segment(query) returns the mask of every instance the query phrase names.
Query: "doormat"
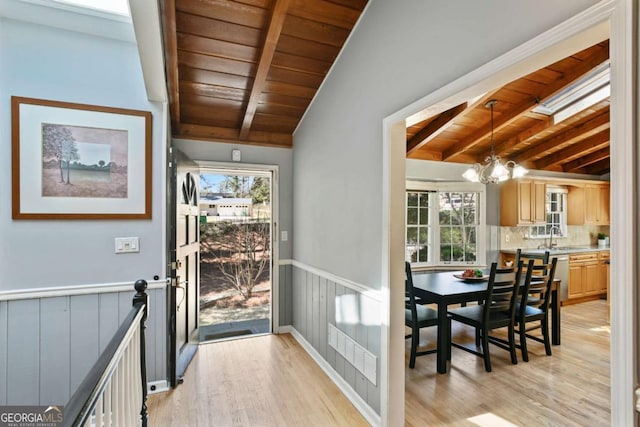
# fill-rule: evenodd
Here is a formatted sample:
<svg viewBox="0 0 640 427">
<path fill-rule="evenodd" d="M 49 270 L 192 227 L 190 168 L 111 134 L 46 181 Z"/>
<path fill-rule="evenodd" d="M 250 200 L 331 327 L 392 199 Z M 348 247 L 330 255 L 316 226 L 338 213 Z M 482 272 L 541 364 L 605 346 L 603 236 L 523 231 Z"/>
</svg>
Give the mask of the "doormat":
<svg viewBox="0 0 640 427">
<path fill-rule="evenodd" d="M 229 331 L 212 334 L 209 334 L 205 335 L 205 340 L 213 340 L 232 337 L 245 335 L 249 335 L 253 333 L 251 330 L 238 330 L 234 331 Z"/>
</svg>

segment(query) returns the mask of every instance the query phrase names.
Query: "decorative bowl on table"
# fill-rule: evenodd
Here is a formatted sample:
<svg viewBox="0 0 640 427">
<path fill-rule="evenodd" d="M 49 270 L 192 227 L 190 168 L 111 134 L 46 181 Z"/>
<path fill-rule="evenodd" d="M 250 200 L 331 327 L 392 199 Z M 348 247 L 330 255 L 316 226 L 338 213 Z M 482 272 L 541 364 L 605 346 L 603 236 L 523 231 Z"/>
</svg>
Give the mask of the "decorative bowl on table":
<svg viewBox="0 0 640 427">
<path fill-rule="evenodd" d="M 454 273 L 453 276 L 458 279 L 465 281 L 472 282 L 477 282 L 487 280 L 490 276 L 485 274 L 482 270 L 476 269 L 467 269 L 460 273 Z"/>
</svg>

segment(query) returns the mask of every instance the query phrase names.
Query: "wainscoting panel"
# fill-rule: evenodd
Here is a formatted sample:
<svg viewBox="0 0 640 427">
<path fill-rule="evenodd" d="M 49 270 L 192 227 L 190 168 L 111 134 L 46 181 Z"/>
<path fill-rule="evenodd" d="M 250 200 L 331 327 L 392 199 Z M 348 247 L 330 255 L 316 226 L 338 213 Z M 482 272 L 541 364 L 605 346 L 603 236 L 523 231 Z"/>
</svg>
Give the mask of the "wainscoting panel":
<svg viewBox="0 0 640 427">
<path fill-rule="evenodd" d="M 5 405 L 7 400 L 7 383 L 8 347 L 6 330 L 8 330 L 8 305 L 6 301 L 0 301 L 0 406 Z"/>
<path fill-rule="evenodd" d="M 7 375 L 7 404 L 9 405 L 32 401 L 39 399 L 39 358 L 41 350 L 39 339 L 39 306 L 39 300 L 13 301 L 8 307 L 7 344 L 8 348 Z"/>
<path fill-rule="evenodd" d="M 284 326 L 292 324 L 292 264 L 281 264 L 279 267 L 279 321 L 279 326 Z"/>
<path fill-rule="evenodd" d="M 70 297 L 70 322 L 68 325 L 71 347 L 70 362 L 71 364 L 70 381 L 68 386 L 71 394 L 76 390 L 99 356 L 99 351 L 100 347 L 99 340 L 100 335 L 99 308 L 99 301 L 100 295 L 82 295 Z M 118 311 L 114 312 L 117 316 Z M 64 402 L 56 402 L 61 404 Z"/>
<path fill-rule="evenodd" d="M 149 383 L 156 381 L 165 381 L 167 378 L 167 345 L 167 299 L 166 288 L 159 288 L 148 291 L 149 299 L 149 304 L 148 319 L 146 323 L 146 350 L 147 378 Z"/>
<path fill-rule="evenodd" d="M 379 387 L 370 382 L 357 368 L 329 345 L 329 324 L 333 325 L 362 347 L 375 356 L 376 364 L 375 368 L 376 384 L 379 384 L 380 335 L 381 331 L 379 320 L 380 302 L 374 295 L 363 287 L 304 266 L 300 263 L 293 262 L 292 270 L 291 303 L 292 311 L 291 324 L 321 356 L 377 414 L 380 414 L 380 392 Z"/>
<path fill-rule="evenodd" d="M 63 404 L 67 402 L 59 402 L 60 396 L 60 390 L 68 390 L 72 366 L 69 362 L 71 358 L 71 336 L 68 329 L 62 325 L 70 325 L 70 302 L 68 297 L 40 298 L 40 346 L 42 350 L 40 357 L 40 371 L 39 386 L 40 394 L 39 398 L 40 402 L 49 402 Z"/>
<path fill-rule="evenodd" d="M 73 295 L 35 297 L 0 301 L 0 405 L 64 405 L 109 343 L 120 324 L 132 307 L 132 299 L 135 293 L 131 284 L 131 291 L 118 290 L 114 292 L 103 291 L 96 293 Z M 147 377 L 149 382 L 166 380 L 166 287 L 157 287 L 149 290 L 149 315 L 146 332 Z"/>
</svg>

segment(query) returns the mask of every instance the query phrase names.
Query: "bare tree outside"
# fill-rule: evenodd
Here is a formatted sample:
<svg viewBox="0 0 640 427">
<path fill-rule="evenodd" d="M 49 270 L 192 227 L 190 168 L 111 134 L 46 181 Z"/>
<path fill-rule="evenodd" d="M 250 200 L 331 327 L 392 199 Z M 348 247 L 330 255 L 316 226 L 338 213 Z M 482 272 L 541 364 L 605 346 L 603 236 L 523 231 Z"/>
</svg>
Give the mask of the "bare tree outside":
<svg viewBox="0 0 640 427">
<path fill-rule="evenodd" d="M 270 259 L 270 222 L 259 221 L 236 223 L 229 221 L 224 221 L 202 224 L 201 231 L 201 245 L 205 255 L 213 257 L 225 281 L 238 291 L 246 301 L 253 297 L 253 291 Z"/>
</svg>

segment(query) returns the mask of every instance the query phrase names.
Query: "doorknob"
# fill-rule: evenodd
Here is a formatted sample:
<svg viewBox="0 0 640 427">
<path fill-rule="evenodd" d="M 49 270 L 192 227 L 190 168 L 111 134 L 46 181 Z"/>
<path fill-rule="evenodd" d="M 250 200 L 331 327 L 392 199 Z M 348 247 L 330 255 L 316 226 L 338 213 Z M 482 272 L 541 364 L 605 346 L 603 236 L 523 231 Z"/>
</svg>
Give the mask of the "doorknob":
<svg viewBox="0 0 640 427">
<path fill-rule="evenodd" d="M 177 291 L 179 288 L 182 292 L 182 297 L 180 301 L 176 303 L 176 311 L 179 311 L 180 305 L 184 302 L 186 294 L 186 290 L 184 286 L 182 285 L 187 285 L 188 281 L 181 282 L 180 277 L 181 276 L 176 276 L 173 287 L 176 289 L 176 301 L 177 299 Z"/>
</svg>

